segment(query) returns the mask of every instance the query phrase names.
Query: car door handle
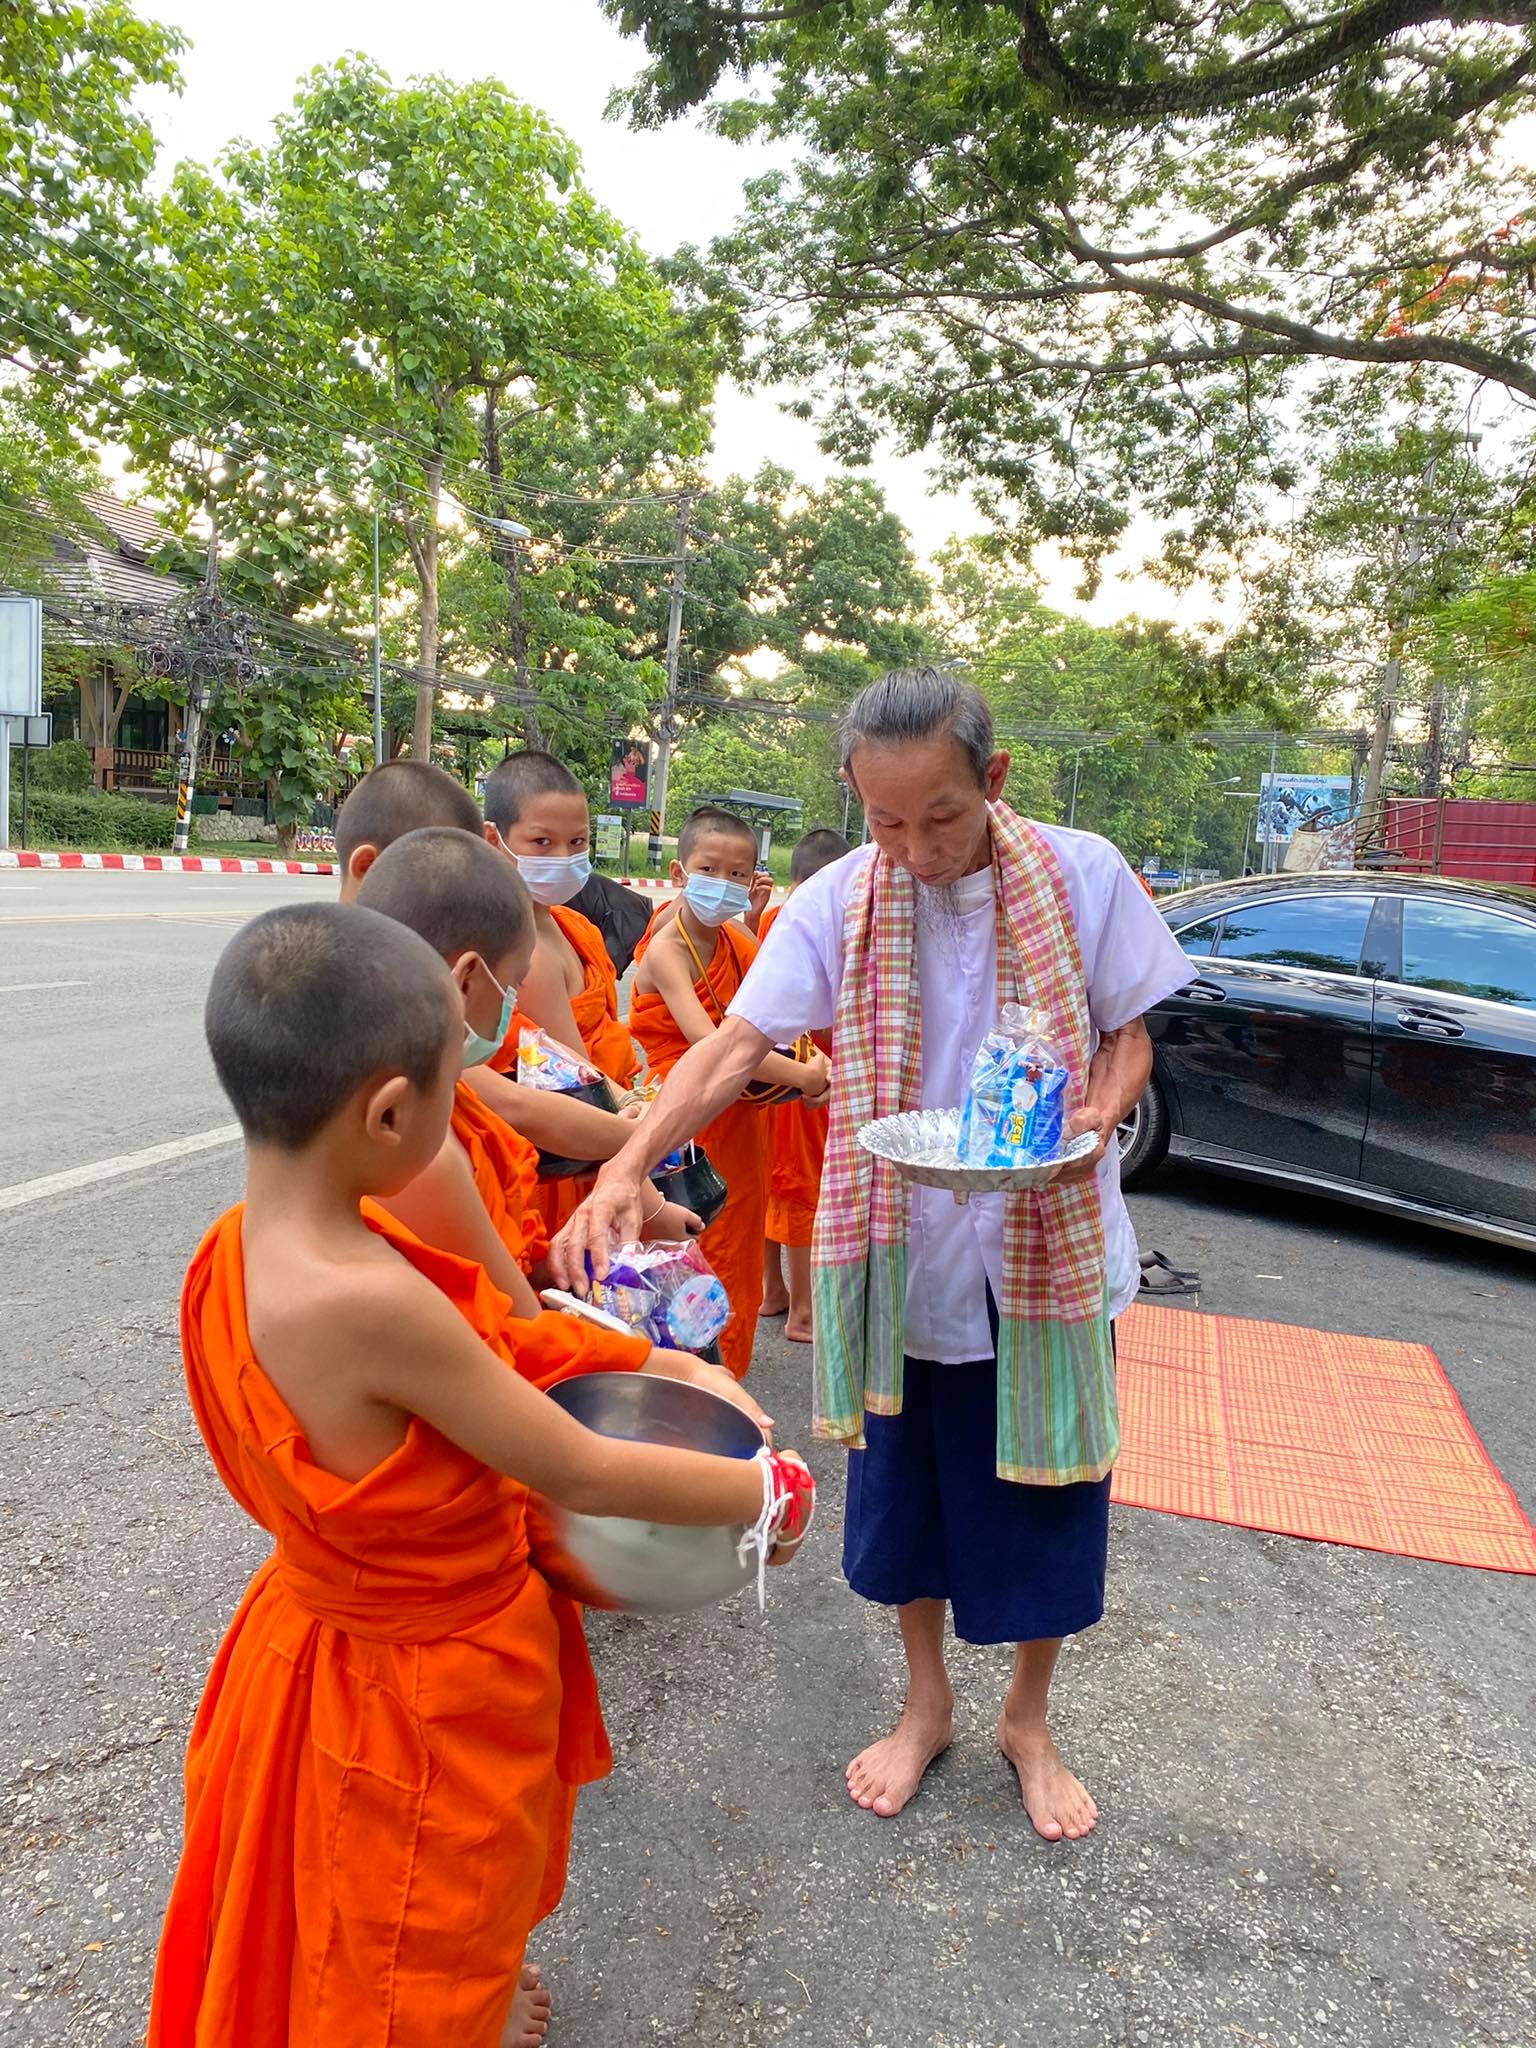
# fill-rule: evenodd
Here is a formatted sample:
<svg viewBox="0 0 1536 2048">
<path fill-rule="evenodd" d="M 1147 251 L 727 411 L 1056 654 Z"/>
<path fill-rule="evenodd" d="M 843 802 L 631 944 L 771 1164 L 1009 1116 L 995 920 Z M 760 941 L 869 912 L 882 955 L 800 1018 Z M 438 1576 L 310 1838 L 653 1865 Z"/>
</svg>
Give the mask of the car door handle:
<svg viewBox="0 0 1536 2048">
<path fill-rule="evenodd" d="M 1464 1026 L 1439 1014 L 1418 1010 L 1404 1010 L 1396 1013 L 1396 1021 L 1404 1029 L 1428 1037 L 1455 1039 L 1464 1035 Z"/>
<path fill-rule="evenodd" d="M 1226 991 L 1220 987 L 1204 981 L 1196 981 L 1181 988 L 1177 992 L 1178 996 L 1193 1001 L 1209 1003 L 1221 1003 L 1227 1000 Z"/>
</svg>

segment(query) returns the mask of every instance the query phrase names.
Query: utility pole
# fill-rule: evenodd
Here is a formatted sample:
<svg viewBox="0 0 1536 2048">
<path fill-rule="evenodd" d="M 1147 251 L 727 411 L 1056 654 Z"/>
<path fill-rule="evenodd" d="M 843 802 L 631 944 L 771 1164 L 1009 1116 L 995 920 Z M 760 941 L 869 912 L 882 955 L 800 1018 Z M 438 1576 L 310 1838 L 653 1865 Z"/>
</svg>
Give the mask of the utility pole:
<svg viewBox="0 0 1536 2048">
<path fill-rule="evenodd" d="M 670 593 L 666 654 L 666 692 L 658 725 L 658 743 L 654 760 L 650 790 L 649 859 L 652 867 L 659 866 L 668 795 L 672 747 L 675 736 L 679 662 L 687 553 L 687 540 L 693 493 L 683 490 L 675 500 L 674 550 L 671 560 Z"/>
<path fill-rule="evenodd" d="M 189 677 L 186 714 L 179 754 L 172 853 L 182 857 L 188 852 L 197 760 L 206 695 L 201 662 L 194 659 Z M 213 598 L 217 590 L 218 568 L 218 532 L 216 526 L 210 534 L 203 594 L 205 601 Z"/>
<path fill-rule="evenodd" d="M 1388 656 L 1382 671 L 1381 700 L 1368 755 L 1360 812 L 1361 837 L 1375 828 L 1380 805 L 1380 793 L 1398 693 L 1401 685 L 1403 626 L 1400 602 L 1394 602 L 1394 616 L 1388 620 Z M 1424 550 L 1425 515 L 1419 514 L 1404 521 L 1409 535 L 1401 574 L 1394 579 L 1393 600 L 1400 600 L 1402 584 L 1420 564 Z M 1427 492 L 1433 484 L 1438 458 L 1432 456 L 1427 461 L 1421 487 Z"/>
<path fill-rule="evenodd" d="M 374 765 L 379 767 L 384 762 L 381 675 L 380 542 L 379 511 L 375 504 L 372 522 L 373 624 L 372 669 L 372 702 Z"/>
</svg>

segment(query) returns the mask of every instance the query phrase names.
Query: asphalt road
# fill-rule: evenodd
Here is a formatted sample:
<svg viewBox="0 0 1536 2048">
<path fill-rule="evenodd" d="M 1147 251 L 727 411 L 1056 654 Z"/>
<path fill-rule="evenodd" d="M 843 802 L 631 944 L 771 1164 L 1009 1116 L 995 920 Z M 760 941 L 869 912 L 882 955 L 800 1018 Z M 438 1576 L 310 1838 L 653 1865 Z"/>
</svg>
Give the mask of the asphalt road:
<svg viewBox="0 0 1536 2048">
<path fill-rule="evenodd" d="M 907 1814 L 881 1823 L 847 1804 L 841 1766 L 894 1709 L 900 1666 L 888 1620 L 847 1595 L 838 1575 L 839 1454 L 814 1446 L 825 1515 L 808 1556 L 773 1581 L 766 1627 L 747 1602 L 671 1622 L 594 1618 L 591 1633 L 619 1766 L 583 1799 L 567 1903 L 537 1943 L 556 1992 L 559 2048 L 635 2048 L 642 2043 L 987 2048 L 1020 2042 L 1472 2048 L 1530 2040 L 1536 1915 L 1533 1583 L 1125 1510 L 1115 1514 L 1108 1617 L 1064 1657 L 1059 1735 L 1102 1807 L 1097 1836 L 1069 1848 L 1035 1841 L 990 1741 L 1004 1654 L 959 1652 L 960 1737 Z M 307 879 L 0 874 L 0 1598 L 6 1671 L 0 1733 L 0 2039 L 10 2048 L 132 2047 L 140 2032 L 159 1913 L 175 1858 L 181 1742 L 214 1645 L 263 1543 L 221 1494 L 184 1408 L 176 1346 L 176 1287 L 199 1231 L 238 1194 L 238 1150 L 220 1145 L 62 1192 L 4 1191 L 89 1163 L 217 1130 L 229 1121 L 199 1043 L 199 1008 L 209 968 L 239 916 L 331 888 Z M 1536 1264 L 1513 1254 L 1195 1176 L 1172 1175 L 1134 1205 L 1143 1240 L 1204 1273 L 1204 1309 L 1419 1339 L 1435 1345 L 1485 1443 L 1529 1510 L 1536 1508 Z M 757 1384 L 790 1441 L 805 1434 L 805 1358 L 769 1334 L 758 1348 Z"/>
</svg>

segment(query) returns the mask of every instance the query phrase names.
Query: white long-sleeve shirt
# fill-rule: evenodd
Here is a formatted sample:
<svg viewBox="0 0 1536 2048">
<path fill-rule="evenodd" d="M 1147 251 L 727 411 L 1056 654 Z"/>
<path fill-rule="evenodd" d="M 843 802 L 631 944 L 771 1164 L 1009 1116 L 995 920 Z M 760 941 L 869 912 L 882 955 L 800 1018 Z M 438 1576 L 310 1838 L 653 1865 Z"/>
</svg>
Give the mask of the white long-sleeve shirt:
<svg viewBox="0 0 1536 2048">
<path fill-rule="evenodd" d="M 1118 850 L 1097 835 L 1040 825 L 1061 867 L 1083 965 L 1093 1040 L 1132 1021 L 1189 979 L 1189 962 Z M 993 871 L 988 867 L 954 885 L 947 908 L 934 909 L 919 889 L 915 944 L 921 1023 L 921 1107 L 956 1108 L 964 1098 L 976 1050 L 998 1019 Z M 963 1207 L 945 1190 L 912 1188 L 904 1349 L 913 1357 L 948 1363 L 977 1361 L 993 1355 L 984 1280 L 1001 1299 L 1005 1196 L 975 1196 Z M 833 1025 L 841 977 L 845 912 L 858 876 L 876 849 L 866 846 L 819 873 L 793 893 L 729 1008 L 781 1045 L 806 1030 L 827 1031 Z M 1118 1150 L 1112 1142 L 1098 1168 L 1110 1313 L 1117 1316 L 1135 1296 L 1138 1280 L 1137 1246 L 1120 1188 Z"/>
</svg>

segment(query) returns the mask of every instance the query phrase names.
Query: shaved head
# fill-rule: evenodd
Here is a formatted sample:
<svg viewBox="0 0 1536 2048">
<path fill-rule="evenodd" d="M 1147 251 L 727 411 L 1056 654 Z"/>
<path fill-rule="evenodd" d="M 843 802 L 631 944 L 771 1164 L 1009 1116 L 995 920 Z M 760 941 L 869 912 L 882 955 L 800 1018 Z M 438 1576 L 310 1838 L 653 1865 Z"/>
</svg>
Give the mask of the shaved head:
<svg viewBox="0 0 1536 2048">
<path fill-rule="evenodd" d="M 482 822 L 478 808 L 466 789 L 440 768 L 426 762 L 404 759 L 385 763 L 369 772 L 347 796 L 336 814 L 335 833 L 338 861 L 344 873 L 359 847 L 370 846 L 381 853 L 405 834 L 430 826 L 453 827 L 481 836 Z"/>
<path fill-rule="evenodd" d="M 843 834 L 829 828 L 818 828 L 803 835 L 793 849 L 790 865 L 790 879 L 793 884 L 801 884 L 823 868 L 845 857 L 852 849 Z"/>
<path fill-rule="evenodd" d="M 700 838 L 708 834 L 716 834 L 738 840 L 748 849 L 755 865 L 757 854 L 757 839 L 752 827 L 738 815 L 714 806 L 702 806 L 691 813 L 682 826 L 678 841 L 678 860 L 686 864 Z"/>
<path fill-rule="evenodd" d="M 582 785 L 566 766 L 548 752 L 530 750 L 512 755 L 496 765 L 485 778 L 484 818 L 504 834 L 516 825 L 528 800 L 547 794 L 578 797 L 585 805 L 587 798 Z"/>
<path fill-rule="evenodd" d="M 306 904 L 273 909 L 249 922 L 226 947 L 215 968 L 205 1008 L 205 1032 L 215 1068 L 248 1141 L 296 1151 L 308 1144 L 369 1081 L 401 1075 L 423 1090 L 436 1080 L 447 1047 L 463 1038 L 463 1015 L 442 961 L 421 938 L 385 917 L 354 905 Z"/>
<path fill-rule="evenodd" d="M 455 828 L 431 828 L 408 833 L 383 852 L 369 869 L 355 897 L 356 903 L 410 928 L 449 964 L 472 951 L 493 968 L 534 932 L 530 897 L 514 865 L 482 837 Z"/>
</svg>

